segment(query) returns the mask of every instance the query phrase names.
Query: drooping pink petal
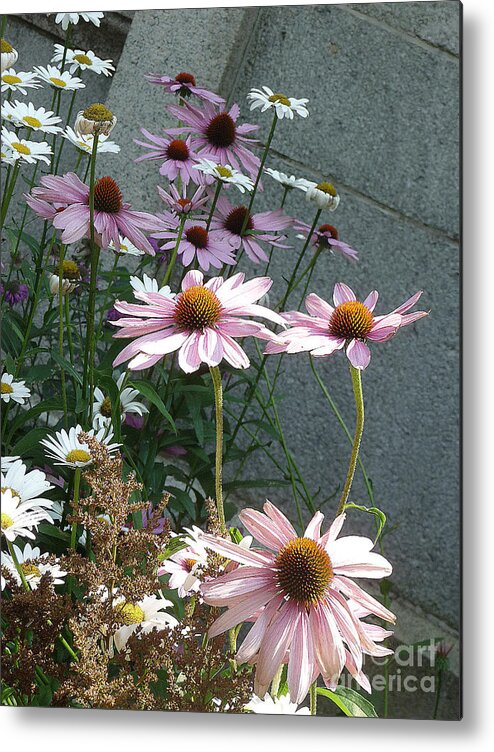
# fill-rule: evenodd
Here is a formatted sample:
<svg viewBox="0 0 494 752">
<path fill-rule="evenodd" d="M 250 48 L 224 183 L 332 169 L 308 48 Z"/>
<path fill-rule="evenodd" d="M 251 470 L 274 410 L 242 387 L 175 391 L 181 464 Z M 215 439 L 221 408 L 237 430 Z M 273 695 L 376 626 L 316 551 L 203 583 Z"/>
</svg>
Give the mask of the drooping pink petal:
<svg viewBox="0 0 494 752">
<path fill-rule="evenodd" d="M 363 342 L 353 338 L 350 342 L 347 347 L 346 353 L 349 360 L 355 369 L 365 369 L 369 364 L 371 357 L 370 351 L 367 345 Z"/>
<path fill-rule="evenodd" d="M 255 689 L 257 685 L 266 686 L 270 683 L 284 659 L 287 651 L 290 647 L 295 632 L 298 627 L 300 618 L 300 607 L 290 601 L 286 601 L 273 618 L 267 628 L 260 648 L 256 664 Z"/>
<path fill-rule="evenodd" d="M 308 693 L 312 681 L 314 660 L 314 651 L 312 635 L 312 631 L 309 624 L 309 617 L 305 609 L 301 609 L 298 623 L 294 633 L 290 648 L 289 656 L 287 677 L 290 697 L 297 704 L 302 702 Z"/>
</svg>

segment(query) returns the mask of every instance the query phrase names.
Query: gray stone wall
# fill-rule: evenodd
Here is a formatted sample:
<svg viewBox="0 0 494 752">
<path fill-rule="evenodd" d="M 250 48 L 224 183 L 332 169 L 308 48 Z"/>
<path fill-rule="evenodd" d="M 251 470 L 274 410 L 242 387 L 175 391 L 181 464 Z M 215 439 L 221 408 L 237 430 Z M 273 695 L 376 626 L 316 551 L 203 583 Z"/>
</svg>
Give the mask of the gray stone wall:
<svg viewBox="0 0 494 752">
<path fill-rule="evenodd" d="M 134 165 L 130 160 L 141 152 L 133 143 L 142 124 L 154 132 L 169 123 L 162 91 L 143 82 L 142 74 L 148 70 L 172 73 L 189 69 L 203 83 L 242 105 L 242 119 L 261 124 L 260 139 L 267 137 L 271 116 L 249 113 L 245 97 L 250 88 L 265 84 L 291 95 L 310 98 L 310 119 L 278 124 L 270 166 L 311 179 L 331 179 L 341 192 L 341 205 L 327 220 L 337 226 L 341 237 L 360 251 L 360 263 L 351 265 L 341 257 L 327 255 L 319 263 L 310 288 L 328 299 L 335 281 L 345 281 L 364 297 L 373 288 L 380 290 L 379 313 L 390 311 L 418 289 L 424 289 L 423 304 L 432 314 L 384 345 L 374 347 L 371 365 L 364 374 L 367 420 L 362 455 L 374 486 L 376 501 L 396 528 L 385 540 L 386 555 L 394 562 L 393 590 L 456 627 L 458 622 L 460 534 L 459 523 L 459 37 L 461 5 L 453 0 L 438 2 L 140 11 L 134 15 L 107 98 L 119 121 L 114 136 L 123 149 L 112 161 L 112 169 L 135 208 L 158 210 L 157 172 L 148 165 Z M 287 439 L 313 492 L 320 488 L 324 512 L 332 516 L 348 460 L 349 446 L 332 413 L 321 399 L 306 356 L 285 357 L 279 407 Z M 345 358 L 337 356 L 318 362 L 318 370 L 351 427 L 354 419 L 351 386 Z M 297 249 L 275 253 L 272 270 L 275 281 L 290 274 Z M 291 194 L 286 205 L 287 212 L 310 223 L 314 212 L 301 195 Z M 276 185 L 266 178 L 266 190 L 256 206 L 262 209 L 276 206 L 280 198 Z M 269 462 L 259 455 L 254 472 L 261 476 L 273 476 Z M 365 504 L 365 490 L 358 476 L 351 499 Z M 289 490 L 277 490 L 270 497 L 290 509 Z M 369 530 L 369 523 L 355 513 L 354 529 Z M 261 505 L 264 495 L 251 493 L 242 500 Z M 103 57 L 110 56 L 105 46 L 90 45 Z"/>
</svg>

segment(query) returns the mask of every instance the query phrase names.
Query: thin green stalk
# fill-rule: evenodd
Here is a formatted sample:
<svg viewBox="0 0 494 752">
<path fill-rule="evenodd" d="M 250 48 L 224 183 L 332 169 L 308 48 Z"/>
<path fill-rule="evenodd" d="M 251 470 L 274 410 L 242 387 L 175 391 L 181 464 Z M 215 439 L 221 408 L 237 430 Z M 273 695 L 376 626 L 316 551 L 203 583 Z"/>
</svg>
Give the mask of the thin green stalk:
<svg viewBox="0 0 494 752">
<path fill-rule="evenodd" d="M 178 252 L 179 247 L 181 240 L 186 219 L 185 213 L 181 218 L 178 232 L 177 236 L 177 240 L 170 259 L 162 282 L 162 286 L 166 285 L 170 279 L 176 260 Z"/>
<path fill-rule="evenodd" d="M 76 467 L 74 474 L 74 479 L 73 502 L 73 514 L 77 513 L 79 501 L 80 484 L 81 476 L 81 468 Z M 71 535 L 70 548 L 75 551 L 77 540 L 77 523 L 73 521 L 71 531 Z"/>
<path fill-rule="evenodd" d="M 58 174 L 58 171 L 63 150 L 65 143 L 67 139 L 61 137 L 60 142 L 60 146 L 58 154 L 55 165 L 54 174 Z M 71 122 L 71 118 L 76 96 L 77 94 L 77 90 L 74 90 L 72 95 L 66 120 L 67 124 Z M 53 153 L 55 154 L 56 133 L 55 135 L 53 145 Z"/>
<path fill-rule="evenodd" d="M 206 229 L 208 232 L 210 227 L 216 206 L 223 184 L 221 180 L 218 180 L 213 199 L 210 211 L 207 222 Z"/>
<path fill-rule="evenodd" d="M 111 269 L 107 288 L 106 290 L 105 297 L 101 311 L 98 325 L 97 330 L 97 334 L 96 339 L 99 340 L 103 323 L 104 316 L 110 299 L 110 295 L 111 289 L 113 283 L 119 256 L 117 252 L 114 252 L 114 261 Z"/>
<path fill-rule="evenodd" d="M 285 294 L 281 300 L 278 303 L 276 307 L 281 310 L 283 309 L 289 296 L 301 279 L 298 279 L 296 283 L 295 282 L 297 273 L 313 233 L 319 220 L 322 210 L 318 208 L 311 227 L 303 247 L 300 253 L 287 286 Z"/>
<path fill-rule="evenodd" d="M 284 208 L 285 203 L 289 190 L 290 192 L 290 188 L 289 186 L 285 186 L 283 194 L 280 208 Z"/>
<path fill-rule="evenodd" d="M 67 335 L 69 350 L 70 362 L 73 366 L 74 362 L 74 350 L 72 337 L 71 324 L 70 310 L 69 299 L 69 295 L 65 295 L 65 324 Z"/>
<path fill-rule="evenodd" d="M 314 716 L 317 714 L 317 680 L 310 686 L 310 714 Z"/>
<path fill-rule="evenodd" d="M 245 215 L 244 220 L 240 234 L 242 236 L 246 229 L 260 180 L 264 166 L 275 131 L 278 119 L 275 111 L 270 131 L 261 160 L 259 168 L 254 185 L 253 191 L 251 193 L 247 211 Z"/>
<path fill-rule="evenodd" d="M 355 401 L 357 417 L 354 437 L 351 455 L 346 480 L 340 500 L 337 512 L 337 516 L 343 512 L 349 496 L 355 472 L 364 426 L 364 419 L 365 415 L 361 376 L 361 370 L 350 365 L 350 370 Z"/>
<path fill-rule="evenodd" d="M 20 160 L 19 158 L 15 163 L 10 180 L 10 182 L 6 185 L 4 197 L 2 202 L 1 215 L 1 219 L 0 223 L 1 227 L 3 227 L 13 193 L 17 180 L 19 172 Z"/>
<path fill-rule="evenodd" d="M 218 366 L 211 366 L 210 371 L 213 385 L 215 401 L 216 443 L 215 476 L 215 487 L 216 503 L 219 521 L 222 532 L 226 533 L 226 526 L 223 503 L 222 477 L 223 461 L 223 396 L 221 376 L 220 370 Z"/>
<path fill-rule="evenodd" d="M 12 542 L 7 539 L 7 546 L 12 559 L 18 573 L 21 579 L 22 584 L 24 588 L 29 593 L 31 589 L 26 579 L 25 574 L 19 561 L 16 555 L 14 547 Z"/>
<path fill-rule="evenodd" d="M 278 696 L 279 688 L 284 664 L 281 664 L 274 677 L 272 681 L 270 693 L 275 700 Z"/>
<path fill-rule="evenodd" d="M 439 670 L 436 674 L 436 682 L 435 701 L 433 715 L 433 720 L 436 720 L 438 712 L 441 693 L 442 685 L 442 679 L 443 671 Z"/>
<path fill-rule="evenodd" d="M 314 360 L 311 355 L 310 359 L 310 363 L 312 371 L 320 387 L 322 392 L 335 415 L 339 423 L 351 444 L 353 443 L 353 438 L 349 429 L 334 400 L 327 389 L 317 371 L 314 364 Z M 371 482 L 368 476 L 364 464 L 359 454 L 358 461 L 370 501 L 373 506 L 375 505 L 374 495 Z"/>
<path fill-rule="evenodd" d="M 61 244 L 60 248 L 58 274 L 59 280 L 58 288 L 59 306 L 59 354 L 62 359 L 64 356 L 64 302 L 63 279 L 63 264 L 65 253 L 65 245 Z M 64 425 L 65 429 L 68 429 L 68 408 L 66 388 L 65 370 L 63 366 L 60 367 L 61 377 L 61 384 L 62 400 L 64 416 Z"/>
<path fill-rule="evenodd" d="M 89 205 L 90 221 L 91 267 L 88 307 L 83 379 L 83 394 L 85 398 L 89 384 L 89 396 L 87 405 L 89 413 L 89 424 L 91 424 L 94 387 L 95 327 L 95 308 L 97 275 L 100 251 L 99 247 L 95 242 L 94 213 L 95 170 L 99 135 L 95 132 L 93 140 L 93 145 L 90 163 Z"/>
</svg>

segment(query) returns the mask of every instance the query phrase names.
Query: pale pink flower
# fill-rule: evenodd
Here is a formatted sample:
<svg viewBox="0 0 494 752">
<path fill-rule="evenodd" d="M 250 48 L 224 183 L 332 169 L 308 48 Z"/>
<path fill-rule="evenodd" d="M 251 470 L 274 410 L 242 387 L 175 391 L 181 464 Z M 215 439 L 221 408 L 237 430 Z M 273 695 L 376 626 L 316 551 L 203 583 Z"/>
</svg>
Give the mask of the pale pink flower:
<svg viewBox="0 0 494 752">
<path fill-rule="evenodd" d="M 205 221 L 192 219 L 185 221 L 178 247 L 178 254 L 183 265 L 187 267 L 197 258 L 199 265 L 204 271 L 208 271 L 210 266 L 220 269 L 225 264 L 233 266 L 236 262 L 233 246 L 228 237 L 216 230 L 207 230 Z M 167 228 L 152 235 L 154 239 L 163 239 L 167 242 L 160 246 L 162 251 L 170 251 L 175 248 L 180 230 L 181 220 L 175 215 L 169 214 L 160 215 Z"/>
<path fill-rule="evenodd" d="M 266 339 L 266 328 L 258 322 L 243 320 L 249 316 L 259 316 L 284 326 L 282 316 L 255 303 L 266 294 L 272 285 L 272 280 L 267 277 L 254 278 L 244 283 L 244 273 L 237 273 L 225 281 L 222 277 L 213 277 L 205 284 L 203 273 L 191 269 L 182 280 L 182 292 L 171 298 L 149 292 L 136 292 L 135 297 L 143 302 L 144 306 L 116 301 L 115 308 L 125 316 L 112 324 L 122 328 L 115 337 L 137 338 L 124 348 L 114 362 L 114 366 L 130 359 L 129 369 L 140 370 L 152 366 L 165 355 L 178 350 L 178 364 L 187 374 L 196 371 L 202 363 L 215 367 L 224 359 L 235 368 L 247 368 L 250 364 L 248 357 L 234 337 L 254 336 Z"/>
<path fill-rule="evenodd" d="M 326 249 L 334 253 L 339 253 L 345 257 L 353 261 L 358 261 L 358 252 L 348 244 L 340 240 L 338 232 L 334 226 L 325 223 L 319 226 L 312 234 L 310 239 L 310 243 L 317 248 L 321 248 Z M 301 233 L 301 237 L 306 238 L 310 231 L 310 226 L 300 221 L 294 222 L 294 230 Z"/>
<path fill-rule="evenodd" d="M 141 128 L 141 132 L 151 143 L 135 139 L 135 143 L 148 149 L 148 153 L 139 157 L 134 161 L 139 162 L 146 160 L 157 160 L 162 162 L 159 172 L 173 182 L 179 176 L 184 186 L 187 186 L 190 181 L 195 179 L 196 175 L 194 167 L 199 158 L 191 151 L 191 136 L 184 140 L 180 139 L 173 139 L 168 136 L 157 136 L 151 133 L 146 128 Z"/>
<path fill-rule="evenodd" d="M 182 598 L 194 592 L 198 592 L 201 584 L 201 571 L 207 567 L 207 552 L 199 537 L 203 532 L 194 525 L 192 529 L 185 529 L 187 534 L 186 539 L 188 545 L 171 556 L 163 562 L 157 573 L 160 576 L 169 573 L 168 588 L 178 590 L 178 595 Z"/>
<path fill-rule="evenodd" d="M 50 219 L 47 204 L 54 206 L 53 227 L 62 230 L 61 241 L 67 245 L 90 235 L 89 187 L 74 173 L 68 173 L 62 176 L 48 175 L 41 178 L 41 187 L 33 188 L 28 202 L 35 212 L 45 218 Z M 123 202 L 121 191 L 113 178 L 106 176 L 96 181 L 94 195 L 94 213 L 95 241 L 104 249 L 112 244 L 116 250 L 120 249 L 120 236 L 127 237 L 135 246 L 151 255 L 155 255 L 155 251 L 140 229 L 157 229 L 161 226 L 156 217 L 146 212 L 131 211 L 129 204 Z M 66 207 L 60 211 L 60 206 Z"/>
<path fill-rule="evenodd" d="M 192 150 L 200 157 L 210 158 L 218 164 L 224 165 L 228 164 L 241 171 L 241 163 L 252 179 L 256 178 L 260 164 L 259 158 L 250 151 L 247 147 L 258 143 L 253 139 L 249 138 L 247 134 L 257 130 L 258 126 L 245 123 L 237 126 L 237 121 L 240 111 L 238 104 L 234 104 L 229 111 L 225 110 L 218 111 L 211 103 L 206 102 L 202 109 L 186 103 L 185 106 L 172 105 L 168 107 L 169 112 L 183 122 L 185 126 L 167 129 L 167 133 L 173 135 L 184 133 L 193 133 Z"/>
<path fill-rule="evenodd" d="M 220 196 L 217 201 L 215 214 L 211 223 L 211 228 L 220 230 L 225 238 L 228 238 L 235 250 L 243 247 L 247 255 L 253 262 L 268 261 L 268 257 L 259 242 L 261 241 L 275 247 L 286 248 L 290 247 L 281 243 L 284 236 L 278 233 L 289 227 L 293 222 L 292 218 L 284 214 L 282 209 L 253 214 L 249 214 L 243 233 L 242 230 L 248 210 L 248 206 L 240 205 L 234 205 L 224 196 Z"/>
<path fill-rule="evenodd" d="M 378 292 L 374 290 L 361 302 L 357 300 L 353 290 L 343 283 L 336 283 L 333 295 L 334 307 L 314 293 L 309 294 L 304 301 L 309 315 L 295 311 L 284 313 L 283 317 L 291 326 L 280 336 L 272 336 L 265 350 L 266 355 L 284 352 L 293 353 L 308 351 L 315 357 L 326 357 L 346 346 L 346 354 L 351 364 L 358 369 L 365 369 L 370 362 L 371 354 L 367 342 L 385 342 L 395 335 L 400 327 L 410 324 L 427 315 L 427 311 L 419 311 L 408 314 L 407 311 L 414 306 L 422 295 L 422 291 L 417 292 L 400 306 L 387 315 L 374 316 L 373 312 L 378 299 Z"/>
<path fill-rule="evenodd" d="M 323 515 L 317 511 L 302 536 L 298 536 L 288 519 L 271 502 L 265 502 L 264 513 L 251 509 L 241 510 L 240 515 L 241 522 L 267 550 L 246 550 L 227 540 L 204 534 L 202 540 L 206 546 L 241 565 L 235 570 L 202 585 L 201 589 L 205 602 L 216 607 L 229 607 L 210 627 L 209 638 L 214 637 L 256 616 L 256 620 L 239 648 L 236 658 L 240 664 L 248 661 L 256 664 L 254 691 L 258 696 L 263 696 L 281 665 L 288 661 L 287 677 L 290 696 L 293 702 L 302 703 L 310 687 L 320 674 L 327 685 L 334 690 L 347 660 L 347 650 L 357 672 L 362 671 L 362 653 L 379 650 L 360 621 L 356 605 L 383 619 L 394 623 L 394 615 L 353 581 L 352 577 L 382 578 L 391 574 L 392 567 L 384 557 L 371 551 L 373 544 L 370 539 L 358 536 L 338 537 L 346 515 L 338 516 L 324 536 L 320 531 Z"/>
<path fill-rule="evenodd" d="M 199 186 L 191 197 L 187 197 L 185 189 L 179 192 L 175 184 L 171 183 L 169 187 L 169 193 L 164 190 L 161 186 L 158 186 L 158 192 L 161 198 L 175 214 L 179 215 L 188 214 L 199 209 L 205 205 L 209 199 L 208 195 L 203 195 L 205 190 L 205 186 Z"/>
<path fill-rule="evenodd" d="M 197 96 L 199 99 L 217 104 L 222 104 L 225 100 L 220 96 L 202 87 L 197 86 L 195 77 L 191 74 L 187 72 L 182 72 L 173 77 L 167 75 L 151 74 L 145 74 L 145 78 L 151 83 L 163 86 L 166 91 L 173 93 L 183 98 L 187 98 L 193 95 Z"/>
</svg>

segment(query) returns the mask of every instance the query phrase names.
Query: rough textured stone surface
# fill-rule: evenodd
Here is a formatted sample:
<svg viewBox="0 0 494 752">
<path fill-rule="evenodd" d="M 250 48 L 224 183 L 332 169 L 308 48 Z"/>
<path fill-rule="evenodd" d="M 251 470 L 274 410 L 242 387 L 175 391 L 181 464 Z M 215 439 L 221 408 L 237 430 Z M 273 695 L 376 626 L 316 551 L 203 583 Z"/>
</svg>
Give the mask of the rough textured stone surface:
<svg viewBox="0 0 494 752">
<path fill-rule="evenodd" d="M 300 118 L 289 128 L 279 129 L 275 147 L 284 154 L 316 169 L 382 203 L 428 225 L 439 228 L 454 238 L 458 233 L 459 165 L 457 151 L 459 118 L 458 113 L 458 62 L 433 48 L 420 47 L 345 10 L 344 6 L 264 7 L 255 40 L 250 48 L 244 75 L 239 82 L 237 95 L 241 101 L 251 87 L 264 83 L 295 96 L 309 97 L 311 105 L 310 127 Z"/>
<path fill-rule="evenodd" d="M 461 14 L 461 3 L 456 0 L 444 0 L 439 2 L 381 3 L 357 4 L 349 6 L 348 10 L 361 13 L 384 22 L 390 26 L 403 31 L 425 42 L 429 43 L 453 54 L 458 55 L 460 46 L 459 29 Z"/>
</svg>

